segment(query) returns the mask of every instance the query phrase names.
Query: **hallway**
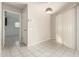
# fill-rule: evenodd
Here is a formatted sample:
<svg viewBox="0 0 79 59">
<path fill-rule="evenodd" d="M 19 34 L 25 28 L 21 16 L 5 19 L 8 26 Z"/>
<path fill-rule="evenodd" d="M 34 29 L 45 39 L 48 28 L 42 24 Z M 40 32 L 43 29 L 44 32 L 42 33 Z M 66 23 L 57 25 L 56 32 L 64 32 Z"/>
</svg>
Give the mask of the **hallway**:
<svg viewBox="0 0 79 59">
<path fill-rule="evenodd" d="M 12 11 L 12 12 L 20 14 L 20 24 L 19 22 L 20 29 L 20 33 L 18 29 L 18 34 L 21 34 L 19 35 L 18 36 L 14 34 L 14 36 L 10 36 L 10 37 L 5 36 L 6 33 L 8 35 L 11 30 L 11 34 L 10 35 L 14 33 L 14 32 L 17 33 L 17 31 L 14 31 L 17 26 L 14 25 L 15 24 L 17 24 L 17 22 L 13 22 L 15 23 L 8 22 L 12 24 L 13 23 L 13 27 L 15 27 L 9 30 L 8 29 L 7 27 L 8 33 L 7 32 L 5 33 L 5 27 L 4 26 L 1 33 L 2 37 L 2 41 L 1 41 L 3 49 L 1 50 L 2 52 L 2 57 L 77 57 L 77 56 L 79 57 L 79 29 L 78 25 L 79 27 L 79 5 L 76 3 L 66 3 L 63 2 L 59 3 L 50 3 L 52 4 L 44 3 L 27 3 L 23 4 L 19 3 L 4 3 L 2 4 L 3 10 L 5 10 Z M 46 10 L 48 9 L 51 10 L 52 8 L 53 12 L 52 14 L 47 14 Z M 19 41 L 20 38 L 20 43 L 25 44 L 20 46 Z M 4 21 L 2 21 L 3 25 L 5 24 Z M 51 9 L 47 7 L 48 6 L 52 7 L 51 8 Z M 11 21 L 13 21 L 16 19 L 14 17 L 13 20 Z M 73 49 L 78 48 L 75 50 Z M 5 43 L 5 48 L 4 46 Z M 26 45 L 28 46 L 23 46 Z M 15 16 L 14 14 L 13 18 L 14 16 Z M 10 27 L 12 27 L 11 25 Z M 5 18 L 4 19 L 5 21 Z M 8 38 L 5 38 L 6 37 Z"/>
<path fill-rule="evenodd" d="M 4 57 L 79 57 L 79 51 L 76 51 L 72 49 L 68 48 L 65 46 L 55 42 L 55 40 L 50 40 L 43 42 L 30 47 L 22 47 L 24 46 L 19 47 L 7 48 L 4 49 L 2 55 Z"/>
</svg>

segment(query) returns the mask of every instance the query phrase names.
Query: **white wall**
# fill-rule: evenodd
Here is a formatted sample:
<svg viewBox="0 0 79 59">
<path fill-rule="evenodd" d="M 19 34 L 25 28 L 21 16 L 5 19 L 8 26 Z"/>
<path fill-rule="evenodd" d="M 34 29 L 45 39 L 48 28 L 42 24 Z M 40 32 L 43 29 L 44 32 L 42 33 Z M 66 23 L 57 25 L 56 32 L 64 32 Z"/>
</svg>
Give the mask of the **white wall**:
<svg viewBox="0 0 79 59">
<path fill-rule="evenodd" d="M 2 3 L 0 1 L 0 57 L 1 55 L 1 47 L 2 35 Z"/>
<path fill-rule="evenodd" d="M 51 30 L 50 28 L 51 35 L 51 39 L 56 39 L 56 16 L 55 15 L 51 15 L 51 22 L 50 20 L 51 24 L 50 23 Z"/>
<path fill-rule="evenodd" d="M 75 30 L 76 29 L 75 26 L 76 14 L 76 9 L 74 8 L 72 8 L 70 9 L 65 12 L 64 11 L 63 18 L 63 37 L 64 41 L 63 39 L 64 46 L 65 45 L 71 48 L 75 48 L 75 39 L 76 41 L 75 34 L 76 33 Z"/>
<path fill-rule="evenodd" d="M 79 51 L 79 6 L 77 6 L 77 48 Z"/>
<path fill-rule="evenodd" d="M 57 42 L 58 42 L 65 45 L 70 48 L 74 48 L 73 49 L 75 48 L 75 42 L 76 38 L 75 34 L 77 32 L 75 32 L 76 30 L 75 26 L 76 14 L 75 16 L 76 12 L 76 8 L 71 8 L 67 10 L 66 10 L 63 12 L 56 15 L 56 38 Z"/>
<path fill-rule="evenodd" d="M 40 10 L 42 6 L 41 4 L 41 6 L 38 4 L 28 4 L 28 20 L 29 18 L 28 27 L 28 44 L 31 45 L 37 44 L 37 43 L 45 41 L 51 39 L 50 36 L 50 16 L 46 14 L 43 10 Z"/>
</svg>

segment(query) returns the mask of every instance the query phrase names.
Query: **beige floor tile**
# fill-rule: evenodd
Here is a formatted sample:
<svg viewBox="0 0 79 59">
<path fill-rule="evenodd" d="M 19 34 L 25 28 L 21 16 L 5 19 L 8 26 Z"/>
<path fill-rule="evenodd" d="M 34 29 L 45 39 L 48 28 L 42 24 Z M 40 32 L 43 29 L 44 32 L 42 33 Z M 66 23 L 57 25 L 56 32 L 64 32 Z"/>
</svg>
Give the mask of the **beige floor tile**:
<svg viewBox="0 0 79 59">
<path fill-rule="evenodd" d="M 10 48 L 6 48 L 1 52 L 3 52 L 2 55 L 3 57 L 7 56 L 5 57 L 79 57 L 79 51 L 74 51 L 74 50 L 67 47 L 58 43 L 57 44 L 55 40 L 49 40 L 35 45 L 33 46 L 28 47 L 24 46 L 14 47 Z"/>
</svg>

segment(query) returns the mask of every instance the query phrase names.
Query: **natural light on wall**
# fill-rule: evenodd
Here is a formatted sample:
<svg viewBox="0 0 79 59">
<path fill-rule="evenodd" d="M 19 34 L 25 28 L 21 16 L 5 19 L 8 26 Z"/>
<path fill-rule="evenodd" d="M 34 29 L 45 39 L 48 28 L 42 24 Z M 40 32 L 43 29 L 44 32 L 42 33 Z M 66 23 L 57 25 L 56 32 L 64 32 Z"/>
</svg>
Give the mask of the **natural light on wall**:
<svg viewBox="0 0 79 59">
<path fill-rule="evenodd" d="M 56 35 L 56 41 L 61 44 L 63 43 L 62 40 L 61 36 L 57 34 Z"/>
</svg>

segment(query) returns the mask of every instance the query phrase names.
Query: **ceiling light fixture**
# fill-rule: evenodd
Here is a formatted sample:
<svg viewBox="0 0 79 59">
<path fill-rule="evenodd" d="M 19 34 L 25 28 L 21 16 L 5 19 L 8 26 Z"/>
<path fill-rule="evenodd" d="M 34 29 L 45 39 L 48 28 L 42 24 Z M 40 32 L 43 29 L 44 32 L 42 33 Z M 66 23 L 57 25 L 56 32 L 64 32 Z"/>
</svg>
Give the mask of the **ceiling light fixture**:
<svg viewBox="0 0 79 59">
<path fill-rule="evenodd" d="M 53 12 L 52 8 L 49 7 L 45 9 L 46 14 L 52 14 Z M 50 5 L 49 2 L 48 5 Z"/>
<path fill-rule="evenodd" d="M 53 11 L 52 8 L 48 8 L 50 7 L 46 8 L 45 12 L 48 14 L 52 14 Z"/>
</svg>

